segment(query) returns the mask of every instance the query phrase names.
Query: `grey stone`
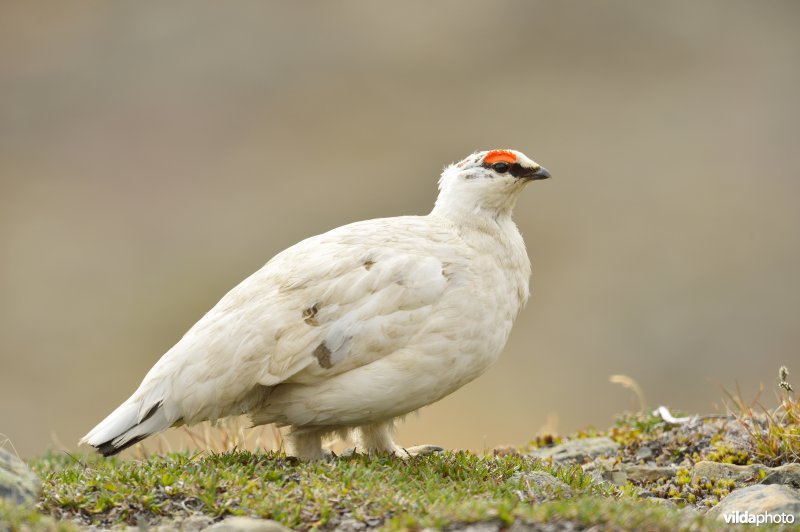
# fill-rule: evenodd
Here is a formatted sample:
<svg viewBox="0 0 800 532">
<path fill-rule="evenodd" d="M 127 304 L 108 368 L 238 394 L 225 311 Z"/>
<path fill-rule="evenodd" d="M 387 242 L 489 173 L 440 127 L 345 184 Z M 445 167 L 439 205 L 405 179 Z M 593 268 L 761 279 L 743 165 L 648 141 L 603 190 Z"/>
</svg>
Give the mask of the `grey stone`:
<svg viewBox="0 0 800 532">
<path fill-rule="evenodd" d="M 602 456 L 609 456 L 615 454 L 621 445 L 606 437 L 596 437 L 594 438 L 576 439 L 551 447 L 535 449 L 529 452 L 529 456 L 543 460 L 548 460 L 552 459 L 555 462 L 573 462 L 582 463 L 596 458 Z"/>
<path fill-rule="evenodd" d="M 638 465 L 631 465 L 629 466 L 624 466 L 623 470 L 631 481 L 642 482 L 647 483 L 654 482 L 661 478 L 671 478 L 675 476 L 679 468 L 673 467 L 650 466 Z"/>
<path fill-rule="evenodd" d="M 761 483 L 766 485 L 771 484 L 781 484 L 790 486 L 797 489 L 800 489 L 800 464 L 796 463 L 790 463 L 774 468 L 769 469 L 767 475 Z"/>
<path fill-rule="evenodd" d="M 285 527 L 276 521 L 248 517 L 235 516 L 229 517 L 207 528 L 206 530 L 212 532 L 284 532 L 292 530 Z"/>
<path fill-rule="evenodd" d="M 335 530 L 339 532 L 358 532 L 366 529 L 367 525 L 363 522 L 352 518 L 348 518 L 342 520 L 336 525 Z"/>
<path fill-rule="evenodd" d="M 647 498 L 645 504 L 651 504 L 657 506 L 662 506 L 667 507 L 673 509 L 677 509 L 678 507 L 674 501 L 667 499 L 657 497 Z"/>
<path fill-rule="evenodd" d="M 637 458 L 642 460 L 646 460 L 652 457 L 654 453 L 653 454 L 653 450 L 649 447 L 647 446 L 643 446 L 638 449 L 637 454 Z"/>
<path fill-rule="evenodd" d="M 581 523 L 567 520 L 555 520 L 547 523 L 537 522 L 527 522 L 517 519 L 510 528 L 506 528 L 507 532 L 567 532 L 578 531 L 597 532 L 598 527 L 588 528 Z"/>
<path fill-rule="evenodd" d="M 604 477 L 605 471 L 600 470 L 596 469 L 588 472 L 592 480 L 592 483 L 596 484 L 599 486 L 607 485 L 608 483 Z"/>
<path fill-rule="evenodd" d="M 794 516 L 795 522 L 800 521 L 800 495 L 795 490 L 783 485 L 763 485 L 759 484 L 736 490 L 725 497 L 713 508 L 707 513 L 708 517 L 724 520 L 726 514 L 737 512 L 747 512 L 751 514 L 760 514 L 764 513 L 775 514 L 789 514 Z"/>
<path fill-rule="evenodd" d="M 14 455 L 0 448 L 0 499 L 7 500 L 19 505 L 31 505 L 38 501 L 41 488 L 41 482 L 37 475 L 23 462 Z"/>
<path fill-rule="evenodd" d="M 570 496 L 571 492 L 569 485 L 550 474 L 543 471 L 526 472 L 516 473 L 507 480 L 508 484 L 531 490 L 533 494 L 539 497 Z"/>
<path fill-rule="evenodd" d="M 595 470 L 604 471 L 608 471 L 616 469 L 616 459 L 607 459 L 599 458 L 589 462 L 585 463 L 581 465 L 582 469 L 586 472 L 595 471 Z"/>
<path fill-rule="evenodd" d="M 493 522 L 483 522 L 481 523 L 473 523 L 465 525 L 461 527 L 457 527 L 456 530 L 463 532 L 498 532 L 501 528 L 499 523 Z"/>
<path fill-rule="evenodd" d="M 621 470 L 610 470 L 602 473 L 602 478 L 606 481 L 617 486 L 624 486 L 628 480 L 628 476 L 626 472 Z"/>
<path fill-rule="evenodd" d="M 695 464 L 692 473 L 692 479 L 708 478 L 721 479 L 728 479 L 736 481 L 745 481 L 755 479 L 761 470 L 767 470 L 765 466 L 758 464 L 740 466 L 732 464 L 707 461 L 702 461 Z"/>
<path fill-rule="evenodd" d="M 129 526 L 122 529 L 126 532 L 139 532 L 144 529 L 150 532 L 173 532 L 177 530 L 184 532 L 198 532 L 206 529 L 213 523 L 214 519 L 208 516 L 194 515 L 192 516 L 180 517 L 160 521 L 156 524 L 149 525 L 143 520 L 140 526 Z M 117 530 L 91 526 L 86 529 L 91 532 L 98 531 Z"/>
</svg>

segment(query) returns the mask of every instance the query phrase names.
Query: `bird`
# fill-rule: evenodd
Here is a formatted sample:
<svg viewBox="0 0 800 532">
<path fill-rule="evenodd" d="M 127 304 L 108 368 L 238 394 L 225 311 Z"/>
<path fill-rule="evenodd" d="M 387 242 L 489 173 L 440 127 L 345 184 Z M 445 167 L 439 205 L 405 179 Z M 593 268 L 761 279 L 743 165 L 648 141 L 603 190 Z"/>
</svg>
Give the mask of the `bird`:
<svg viewBox="0 0 800 532">
<path fill-rule="evenodd" d="M 324 459 L 323 440 L 335 434 L 352 437 L 356 451 L 374 456 L 411 454 L 394 442 L 395 421 L 446 396 L 484 373 L 501 354 L 516 318 L 528 300 L 531 265 L 522 236 L 511 216 L 519 194 L 529 182 L 550 178 L 548 170 L 515 149 L 478 151 L 442 170 L 435 204 L 429 215 L 380 218 L 351 223 L 303 240 L 276 255 L 258 270 L 232 289 L 153 365 L 133 394 L 81 439 L 107 457 L 170 427 L 241 415 L 248 415 L 254 426 L 271 423 L 289 429 L 284 441 L 287 455 L 310 461 Z M 421 455 L 433 446 L 419 446 Z"/>
</svg>

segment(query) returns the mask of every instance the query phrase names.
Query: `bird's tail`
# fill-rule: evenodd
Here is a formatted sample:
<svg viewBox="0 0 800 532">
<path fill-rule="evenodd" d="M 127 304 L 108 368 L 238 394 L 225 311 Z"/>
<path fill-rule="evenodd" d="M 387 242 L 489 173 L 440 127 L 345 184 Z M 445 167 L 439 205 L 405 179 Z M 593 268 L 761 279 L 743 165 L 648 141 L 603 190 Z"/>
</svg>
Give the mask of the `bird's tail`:
<svg viewBox="0 0 800 532">
<path fill-rule="evenodd" d="M 172 424 L 167 418 L 162 402 L 158 402 L 146 408 L 139 402 L 128 399 L 81 439 L 80 443 L 87 443 L 96 448 L 103 456 L 110 456 L 116 454 L 153 434 L 169 428 Z"/>
</svg>

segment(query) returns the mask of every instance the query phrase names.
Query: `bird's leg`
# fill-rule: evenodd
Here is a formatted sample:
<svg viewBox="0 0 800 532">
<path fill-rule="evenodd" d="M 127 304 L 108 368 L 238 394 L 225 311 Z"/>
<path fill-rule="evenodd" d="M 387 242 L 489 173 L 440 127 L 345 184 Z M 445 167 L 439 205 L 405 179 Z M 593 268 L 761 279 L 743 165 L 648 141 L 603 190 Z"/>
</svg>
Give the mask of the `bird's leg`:
<svg viewBox="0 0 800 532">
<path fill-rule="evenodd" d="M 304 461 L 317 461 L 325 458 L 325 454 L 322 448 L 322 433 L 318 431 L 301 430 L 288 433 L 285 438 L 287 456 L 293 456 Z"/>
<path fill-rule="evenodd" d="M 407 448 L 400 447 L 393 442 L 392 435 L 394 431 L 394 420 L 387 421 L 358 427 L 355 431 L 355 435 L 356 451 L 362 452 L 371 456 L 377 454 L 393 454 L 404 459 L 415 456 L 420 456 L 442 451 L 441 447 L 429 445 L 423 445 Z"/>
<path fill-rule="evenodd" d="M 399 456 L 405 454 L 402 449 L 393 442 L 392 435 L 394 431 L 394 421 L 390 420 L 373 424 L 360 426 L 354 432 L 354 438 L 356 447 L 356 451 L 370 455 L 383 454 L 395 454 Z"/>
</svg>

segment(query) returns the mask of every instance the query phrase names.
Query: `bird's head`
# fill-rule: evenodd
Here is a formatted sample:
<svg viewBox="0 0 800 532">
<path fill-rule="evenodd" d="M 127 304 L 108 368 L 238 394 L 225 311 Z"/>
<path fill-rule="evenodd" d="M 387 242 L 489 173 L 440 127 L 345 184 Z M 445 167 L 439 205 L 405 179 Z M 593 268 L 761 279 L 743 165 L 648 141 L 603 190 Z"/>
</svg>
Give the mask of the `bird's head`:
<svg viewBox="0 0 800 532">
<path fill-rule="evenodd" d="M 518 194 L 530 181 L 549 178 L 550 174 L 546 169 L 517 150 L 504 149 L 476 152 L 457 163 L 449 165 L 442 173 L 439 183 L 439 194 L 434 211 L 443 214 L 476 214 L 483 212 L 493 215 L 511 214 Z"/>
</svg>

